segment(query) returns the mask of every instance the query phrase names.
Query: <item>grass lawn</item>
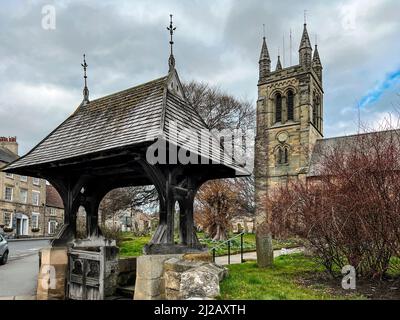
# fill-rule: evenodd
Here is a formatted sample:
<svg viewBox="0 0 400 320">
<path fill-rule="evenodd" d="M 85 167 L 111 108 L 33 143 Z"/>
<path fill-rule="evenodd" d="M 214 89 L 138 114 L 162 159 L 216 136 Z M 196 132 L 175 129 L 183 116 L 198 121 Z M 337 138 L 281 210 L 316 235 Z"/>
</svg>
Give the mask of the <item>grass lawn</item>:
<svg viewBox="0 0 400 320">
<path fill-rule="evenodd" d="M 143 255 L 143 247 L 151 240 L 151 236 L 133 237 L 132 235 L 128 234 L 124 234 L 122 240 L 118 245 L 120 249 L 120 253 L 119 251 L 120 256 L 125 257 L 134 257 L 138 256 Z"/>
<path fill-rule="evenodd" d="M 275 264 L 273 268 L 264 269 L 258 268 L 255 262 L 251 262 L 239 265 L 233 265 L 229 266 L 229 275 L 221 284 L 221 294 L 220 299 L 229 300 L 320 300 L 345 299 L 364 299 L 359 295 L 351 295 L 335 294 L 331 287 L 326 287 L 323 285 L 318 285 L 306 286 L 301 284 L 301 278 L 309 276 L 313 274 L 322 272 L 323 268 L 317 265 L 312 259 L 307 257 L 302 254 L 292 254 L 294 255 L 281 256 L 275 259 Z M 338 288 L 340 288 L 340 283 L 338 279 Z"/>
<path fill-rule="evenodd" d="M 120 255 L 125 257 L 132 256 L 137 256 L 142 255 L 143 246 L 149 242 L 152 236 L 136 237 L 129 233 L 123 233 L 122 240 L 119 244 L 120 250 Z M 198 237 L 200 242 L 205 245 L 210 249 L 216 246 L 216 256 L 227 255 L 228 251 L 227 244 L 223 241 L 218 242 L 213 241 L 205 236 L 204 233 L 198 233 Z M 248 252 L 255 251 L 256 245 L 255 234 L 245 234 L 243 240 L 244 252 Z M 297 240 L 290 239 L 285 241 L 274 240 L 273 245 L 275 250 L 285 248 L 289 249 L 301 245 Z M 231 241 L 231 254 L 240 253 L 240 236 Z M 230 238 L 234 237 L 236 235 L 230 235 Z"/>
</svg>

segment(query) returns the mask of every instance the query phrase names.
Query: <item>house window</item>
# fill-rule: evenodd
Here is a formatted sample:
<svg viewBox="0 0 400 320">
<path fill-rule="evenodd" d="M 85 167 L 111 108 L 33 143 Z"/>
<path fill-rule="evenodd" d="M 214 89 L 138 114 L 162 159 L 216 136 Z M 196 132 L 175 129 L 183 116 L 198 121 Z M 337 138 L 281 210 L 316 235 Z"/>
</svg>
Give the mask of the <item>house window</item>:
<svg viewBox="0 0 400 320">
<path fill-rule="evenodd" d="M 50 216 L 56 216 L 57 214 L 56 208 L 50 208 Z"/>
<path fill-rule="evenodd" d="M 32 229 L 39 229 L 39 218 L 40 214 L 38 213 L 32 213 L 32 217 L 31 222 Z"/>
<path fill-rule="evenodd" d="M 40 179 L 38 178 L 33 178 L 33 180 L 32 180 L 34 185 L 38 185 L 36 186 L 40 185 Z"/>
<path fill-rule="evenodd" d="M 13 188 L 11 187 L 7 187 L 6 185 L 5 189 L 5 193 L 4 198 L 6 201 L 12 201 L 13 199 Z"/>
<path fill-rule="evenodd" d="M 49 221 L 48 226 L 48 234 L 55 234 L 56 232 L 57 226 L 57 222 L 55 221 Z"/>
<path fill-rule="evenodd" d="M 23 203 L 27 203 L 28 201 L 28 190 L 24 189 L 21 189 L 20 192 L 20 202 Z"/>
<path fill-rule="evenodd" d="M 282 121 L 282 98 L 281 94 L 278 93 L 275 98 L 275 122 L 278 123 Z"/>
<path fill-rule="evenodd" d="M 36 206 L 39 206 L 40 200 L 40 192 L 36 191 L 33 191 L 32 194 L 32 204 Z"/>
<path fill-rule="evenodd" d="M 8 178 L 13 179 L 13 174 L 9 173 L 5 173 L 5 176 Z"/>
<path fill-rule="evenodd" d="M 5 227 L 11 227 L 11 212 L 3 212 L 3 223 Z"/>
<path fill-rule="evenodd" d="M 27 182 L 28 178 L 27 176 L 21 176 L 20 179 L 20 181 L 25 182 Z"/>
<path fill-rule="evenodd" d="M 287 101 L 287 105 L 288 119 L 289 121 L 293 121 L 294 119 L 294 95 L 292 91 L 290 91 L 288 92 Z"/>
</svg>

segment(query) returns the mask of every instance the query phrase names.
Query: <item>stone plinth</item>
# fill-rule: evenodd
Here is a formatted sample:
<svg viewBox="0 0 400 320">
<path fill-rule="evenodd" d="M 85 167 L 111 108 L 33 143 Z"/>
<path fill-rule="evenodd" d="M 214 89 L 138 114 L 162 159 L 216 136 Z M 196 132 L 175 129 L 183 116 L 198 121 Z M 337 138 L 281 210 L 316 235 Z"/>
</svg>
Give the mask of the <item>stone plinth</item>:
<svg viewBox="0 0 400 320">
<path fill-rule="evenodd" d="M 164 262 L 170 259 L 175 258 L 180 259 L 182 256 L 182 254 L 168 254 L 166 255 L 147 255 L 141 256 L 137 258 L 137 272 L 134 297 L 134 300 L 156 300 L 165 299 L 165 292 L 164 269 Z"/>
<path fill-rule="evenodd" d="M 39 251 L 40 269 L 38 277 L 37 294 L 37 300 L 64 300 L 65 296 L 66 280 L 67 276 L 68 262 L 67 248 L 46 248 Z"/>
</svg>

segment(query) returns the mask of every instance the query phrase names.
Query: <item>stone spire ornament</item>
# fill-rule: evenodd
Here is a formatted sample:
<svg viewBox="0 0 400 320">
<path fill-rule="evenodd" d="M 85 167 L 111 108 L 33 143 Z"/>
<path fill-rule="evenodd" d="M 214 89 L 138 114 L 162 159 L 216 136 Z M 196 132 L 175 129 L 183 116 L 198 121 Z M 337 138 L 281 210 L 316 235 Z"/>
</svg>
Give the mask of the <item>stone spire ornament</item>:
<svg viewBox="0 0 400 320">
<path fill-rule="evenodd" d="M 282 70 L 282 66 L 280 58 L 280 54 L 279 53 L 278 57 L 276 69 L 276 71 L 278 71 Z"/>
<path fill-rule="evenodd" d="M 316 43 L 315 47 L 313 59 L 312 64 L 312 66 L 317 75 L 321 82 L 322 82 L 322 75 L 323 67 L 320 58 L 318 50 L 318 46 Z"/>
<path fill-rule="evenodd" d="M 266 41 L 265 30 L 265 25 L 263 25 L 263 37 L 262 48 L 259 61 L 259 81 L 262 81 L 266 79 L 269 74 L 271 70 L 271 61 Z"/>
<path fill-rule="evenodd" d="M 173 43 L 174 45 L 173 36 L 174 32 L 176 29 L 177 28 L 173 26 L 173 16 L 174 15 L 170 14 L 170 23 L 169 27 L 167 27 L 168 32 L 169 30 L 170 36 L 170 43 L 169 41 L 170 47 L 170 54 L 168 62 L 169 66 L 169 71 L 173 70 L 175 67 L 175 59 L 173 53 Z"/>
<path fill-rule="evenodd" d="M 300 65 L 307 67 L 311 67 L 312 52 L 312 48 L 310 40 L 307 29 L 306 17 L 305 15 L 304 27 L 301 41 L 299 51 L 299 57 Z"/>
<path fill-rule="evenodd" d="M 87 68 L 88 66 L 86 62 L 86 56 L 84 53 L 83 58 L 83 64 L 81 64 L 84 70 L 84 81 L 83 98 L 83 105 L 85 105 L 89 103 L 89 90 L 87 86 Z"/>
</svg>

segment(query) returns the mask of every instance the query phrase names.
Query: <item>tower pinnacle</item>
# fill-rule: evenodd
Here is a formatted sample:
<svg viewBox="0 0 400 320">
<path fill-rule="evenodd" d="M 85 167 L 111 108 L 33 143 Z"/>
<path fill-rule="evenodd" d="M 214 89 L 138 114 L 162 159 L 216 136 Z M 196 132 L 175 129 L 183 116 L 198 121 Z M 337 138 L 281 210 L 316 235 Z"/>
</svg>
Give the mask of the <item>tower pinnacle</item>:
<svg viewBox="0 0 400 320">
<path fill-rule="evenodd" d="M 278 55 L 277 66 L 276 67 L 276 71 L 282 70 L 282 66 L 280 58 L 280 55 Z"/>
<path fill-rule="evenodd" d="M 301 41 L 299 51 L 299 55 L 300 65 L 307 67 L 311 67 L 312 51 L 311 43 L 310 40 L 307 29 L 307 25 L 305 22 Z"/>
<path fill-rule="evenodd" d="M 264 31 L 263 38 L 262 47 L 259 62 L 259 81 L 265 80 L 268 76 L 271 71 L 271 61 L 266 41 L 265 30 L 265 25 L 263 25 L 263 33 Z"/>
</svg>

